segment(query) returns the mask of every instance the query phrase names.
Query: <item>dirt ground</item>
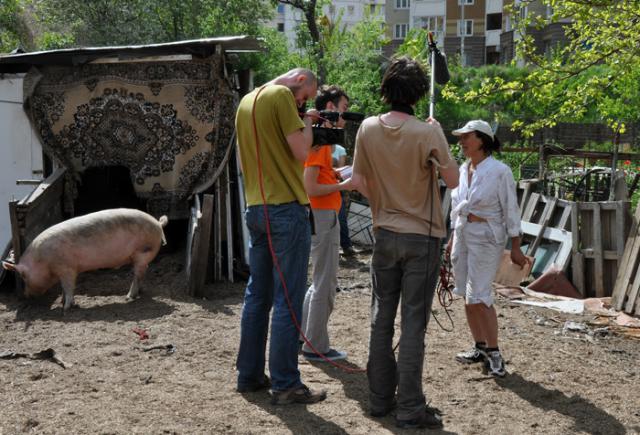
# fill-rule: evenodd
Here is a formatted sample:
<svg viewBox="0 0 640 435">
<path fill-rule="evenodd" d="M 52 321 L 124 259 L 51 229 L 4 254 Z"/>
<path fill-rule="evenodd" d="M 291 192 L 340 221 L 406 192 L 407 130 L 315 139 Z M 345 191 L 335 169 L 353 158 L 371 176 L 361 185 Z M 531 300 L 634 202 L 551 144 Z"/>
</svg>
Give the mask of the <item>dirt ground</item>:
<svg viewBox="0 0 640 435">
<path fill-rule="evenodd" d="M 59 289 L 51 290 L 46 298 L 21 300 L 10 291 L 0 291 L 0 352 L 34 353 L 51 347 L 71 367 L 64 368 L 48 359 L 0 359 L 0 434 L 43 433 L 69 434 L 194 433 L 255 433 L 366 434 L 405 433 L 395 428 L 392 416 L 379 419 L 368 417 L 366 374 L 349 374 L 323 363 L 299 362 L 303 379 L 309 386 L 327 388 L 328 400 L 314 405 L 271 406 L 266 392 L 236 394 L 234 361 L 237 349 L 244 283 L 208 285 L 206 298 L 197 300 L 184 296 L 183 262 L 180 254 L 161 254 L 151 265 L 141 298 L 128 304 L 125 299 L 130 279 L 129 270 L 99 271 L 82 275 L 76 297 L 79 307 L 62 317 Z M 460 299 L 452 305 L 453 332 L 445 332 L 432 320 L 429 326 L 423 383 L 427 399 L 444 412 L 445 429 L 433 433 L 456 434 L 640 434 L 640 341 L 608 334 L 562 333 L 565 320 L 588 322 L 591 316 L 570 315 L 512 304 L 504 298 L 498 298 L 501 345 L 509 373 L 505 379 L 496 380 L 483 374 L 479 366 L 461 366 L 453 361 L 454 354 L 471 344 Z M 340 287 L 330 325 L 333 346 L 349 352 L 348 365 L 361 368 L 366 365 L 369 328 L 370 284 L 368 273 L 370 253 L 364 251 L 351 260 L 341 260 Z M 147 330 L 151 338 L 142 341 L 131 329 L 138 327 Z M 437 305 L 437 318 L 446 326 L 447 318 Z M 142 350 L 157 345 L 166 348 L 146 351 Z M 174 352 L 168 352 L 165 345 L 173 345 Z"/>
</svg>

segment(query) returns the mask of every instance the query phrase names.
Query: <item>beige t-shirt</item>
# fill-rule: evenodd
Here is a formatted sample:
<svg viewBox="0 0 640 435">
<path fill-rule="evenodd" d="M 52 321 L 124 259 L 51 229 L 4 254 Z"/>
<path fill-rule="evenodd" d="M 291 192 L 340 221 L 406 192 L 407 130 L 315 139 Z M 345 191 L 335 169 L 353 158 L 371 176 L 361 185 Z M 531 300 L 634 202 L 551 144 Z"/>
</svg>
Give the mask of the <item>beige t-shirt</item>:
<svg viewBox="0 0 640 435">
<path fill-rule="evenodd" d="M 359 128 L 356 139 L 353 172 L 362 175 L 367 181 L 374 228 L 383 228 L 394 232 L 430 235 L 434 237 L 444 237 L 446 233 L 440 197 L 437 173 L 434 166 L 446 167 L 453 161 L 447 142 L 441 127 L 423 122 L 411 117 L 398 126 L 391 126 L 384 124 L 379 116 L 367 118 Z"/>
</svg>

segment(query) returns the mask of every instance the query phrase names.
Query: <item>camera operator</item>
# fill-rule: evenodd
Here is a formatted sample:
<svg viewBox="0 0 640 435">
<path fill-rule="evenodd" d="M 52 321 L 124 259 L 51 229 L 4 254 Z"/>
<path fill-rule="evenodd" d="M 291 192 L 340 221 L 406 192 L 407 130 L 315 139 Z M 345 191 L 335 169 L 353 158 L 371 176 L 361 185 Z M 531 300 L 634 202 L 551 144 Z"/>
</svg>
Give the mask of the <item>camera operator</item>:
<svg viewBox="0 0 640 435">
<path fill-rule="evenodd" d="M 312 142 L 312 123 L 318 113 L 314 110 L 307 112 L 303 122 L 297 111 L 317 92 L 317 81 L 315 75 L 307 69 L 295 68 L 245 96 L 239 104 L 236 116 L 236 128 L 247 203 L 245 219 L 250 232 L 250 278 L 245 292 L 241 323 L 241 333 L 237 364 L 238 373 L 237 390 L 242 393 L 257 391 L 271 387 L 272 403 L 277 405 L 292 403 L 314 403 L 325 399 L 327 392 L 308 389 L 301 381 L 298 366 L 298 332 L 289 312 L 286 291 L 296 317 L 300 319 L 306 283 L 310 243 L 308 200 L 303 181 L 303 163 L 307 158 Z M 271 380 L 265 376 L 265 353 L 271 311 L 271 332 L 269 352 L 269 369 Z M 280 281 L 268 242 L 272 243 L 285 283 Z"/>
<path fill-rule="evenodd" d="M 340 191 L 351 189 L 351 178 L 339 182 L 332 166 L 332 144 L 313 146 L 305 163 L 304 176 L 304 186 L 311 204 L 315 232 L 312 236 L 311 247 L 312 273 L 312 283 L 306 294 L 303 307 L 302 328 L 305 335 L 317 351 L 323 354 L 324 358 L 331 360 L 346 359 L 347 353 L 330 348 L 328 329 L 328 321 L 334 305 L 337 283 L 337 272 L 339 260 L 339 246 L 340 228 L 338 216 L 342 201 Z M 323 86 L 318 93 L 315 102 L 316 109 L 337 112 L 347 111 L 349 99 L 345 92 L 337 86 Z M 305 342 L 302 349 L 302 355 L 308 360 L 323 361 Z M 344 121 L 340 116 L 335 123 L 338 128 L 344 126 Z M 332 128 L 331 122 L 325 120 L 324 127 Z"/>
</svg>

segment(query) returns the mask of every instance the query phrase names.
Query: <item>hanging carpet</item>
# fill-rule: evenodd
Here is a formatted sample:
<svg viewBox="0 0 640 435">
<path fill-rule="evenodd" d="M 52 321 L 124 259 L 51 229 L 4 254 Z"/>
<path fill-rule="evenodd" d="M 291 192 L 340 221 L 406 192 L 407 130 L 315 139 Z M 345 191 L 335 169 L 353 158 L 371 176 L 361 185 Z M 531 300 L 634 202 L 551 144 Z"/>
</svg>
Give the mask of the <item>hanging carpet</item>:
<svg viewBox="0 0 640 435">
<path fill-rule="evenodd" d="M 75 66 L 46 66 L 30 71 L 25 79 L 25 107 L 47 153 L 73 172 L 80 173 L 89 167 L 110 166 L 123 166 L 129 169 L 132 183 L 137 196 L 146 201 L 148 212 L 154 216 L 167 215 L 171 218 L 183 218 L 189 215 L 188 197 L 209 187 L 224 165 L 231 149 L 236 98 L 231 85 L 225 77 L 222 54 L 205 59 L 182 61 L 113 63 L 94 63 Z"/>
</svg>

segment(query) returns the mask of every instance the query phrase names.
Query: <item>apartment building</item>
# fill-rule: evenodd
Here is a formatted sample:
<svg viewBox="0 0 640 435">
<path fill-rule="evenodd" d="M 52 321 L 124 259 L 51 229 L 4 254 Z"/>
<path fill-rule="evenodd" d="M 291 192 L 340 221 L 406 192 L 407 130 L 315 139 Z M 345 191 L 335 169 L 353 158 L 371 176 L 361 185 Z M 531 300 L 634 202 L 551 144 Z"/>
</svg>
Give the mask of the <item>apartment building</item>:
<svg viewBox="0 0 640 435">
<path fill-rule="evenodd" d="M 339 18 L 341 28 L 350 28 L 364 19 L 367 14 L 374 14 L 385 17 L 385 0 L 339 0 L 334 1 L 330 4 L 323 7 L 323 14 L 333 23 L 337 23 Z M 300 10 L 289 5 L 277 4 L 276 13 L 274 18 L 271 22 L 271 26 L 284 33 L 288 42 L 289 49 L 296 49 L 296 30 L 300 24 L 304 24 L 304 15 Z"/>
<path fill-rule="evenodd" d="M 533 14 L 549 18 L 552 14 L 552 9 L 544 5 L 539 1 L 527 1 L 526 3 L 519 0 L 505 0 L 505 6 L 509 5 L 512 11 L 510 14 L 504 14 L 503 23 L 504 30 L 500 35 L 500 51 L 503 53 L 500 59 L 500 63 L 507 63 L 512 61 L 515 57 L 515 47 L 517 42 L 521 37 L 519 33 L 514 30 L 515 24 L 518 20 L 526 18 L 529 14 Z M 548 53 L 555 47 L 559 45 L 563 45 L 567 43 L 567 38 L 564 30 L 564 26 L 572 21 L 569 19 L 565 19 L 558 22 L 549 24 L 540 29 L 529 27 L 526 32 L 533 36 L 536 48 L 541 53 Z M 525 63 L 521 59 L 520 63 Z"/>
<path fill-rule="evenodd" d="M 462 65 L 477 66 L 488 64 L 509 63 L 515 56 L 515 46 L 520 36 L 514 29 L 516 22 L 531 13 L 549 17 L 552 11 L 543 5 L 541 1 L 503 0 L 343 0 L 332 2 L 323 8 L 324 15 L 335 23 L 341 15 L 341 24 L 347 28 L 351 27 L 363 19 L 366 13 L 378 13 L 384 18 L 390 43 L 383 48 L 384 55 L 390 57 L 402 43 L 411 28 L 422 28 L 435 34 L 439 46 L 449 58 L 458 58 Z M 278 4 L 276 16 L 272 22 L 273 27 L 286 34 L 290 49 L 295 49 L 296 28 L 305 21 L 301 11 L 288 5 Z M 526 31 L 532 35 L 540 52 L 547 52 L 553 47 L 567 41 L 563 28 L 568 20 L 563 22 L 550 24 L 540 30 L 531 27 Z M 505 6 L 512 6 L 512 13 L 505 13 Z"/>
<path fill-rule="evenodd" d="M 489 63 L 499 63 L 500 35 L 502 28 L 502 0 L 387 0 L 387 10 L 386 17 L 392 43 L 385 50 L 385 54 L 390 55 L 401 44 L 409 29 L 414 28 L 421 28 L 433 32 L 440 47 L 448 57 L 457 56 L 464 65 L 477 66 Z"/>
</svg>

